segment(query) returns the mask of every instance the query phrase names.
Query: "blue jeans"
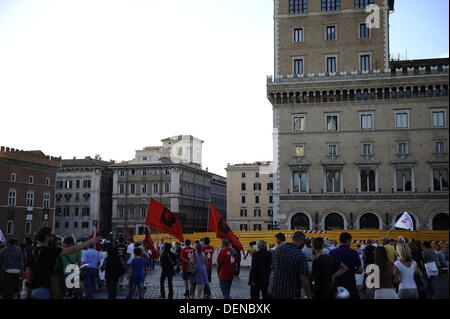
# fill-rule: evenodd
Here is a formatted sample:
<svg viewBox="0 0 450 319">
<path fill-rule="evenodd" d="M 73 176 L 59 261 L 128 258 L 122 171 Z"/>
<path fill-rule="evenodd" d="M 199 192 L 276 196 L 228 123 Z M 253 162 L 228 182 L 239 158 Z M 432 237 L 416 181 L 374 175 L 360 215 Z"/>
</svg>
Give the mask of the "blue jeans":
<svg viewBox="0 0 450 319">
<path fill-rule="evenodd" d="M 98 273 L 98 269 L 96 268 L 88 268 L 83 271 L 83 281 L 86 297 L 88 299 L 93 299 L 94 289 L 95 291 L 95 285 Z"/>
<path fill-rule="evenodd" d="M 219 281 L 221 292 L 222 290 L 223 299 L 232 299 L 230 295 L 231 288 L 233 280 L 221 280 Z"/>
<path fill-rule="evenodd" d="M 35 288 L 37 289 L 33 289 L 31 293 L 31 299 L 50 299 L 50 290 L 46 288 Z"/>
<path fill-rule="evenodd" d="M 127 297 L 127 299 L 133 299 L 133 298 L 136 288 L 138 289 L 139 297 L 139 299 L 144 299 L 144 281 L 130 279 L 130 288 L 129 293 Z"/>
</svg>

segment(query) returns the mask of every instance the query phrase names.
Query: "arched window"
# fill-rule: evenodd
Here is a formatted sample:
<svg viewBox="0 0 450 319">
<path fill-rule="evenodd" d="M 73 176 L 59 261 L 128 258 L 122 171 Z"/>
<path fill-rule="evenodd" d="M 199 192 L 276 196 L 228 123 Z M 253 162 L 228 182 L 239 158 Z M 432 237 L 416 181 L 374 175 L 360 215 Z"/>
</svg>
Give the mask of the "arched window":
<svg viewBox="0 0 450 319">
<path fill-rule="evenodd" d="M 446 213 L 437 213 L 439 214 L 435 215 L 432 221 L 432 224 L 433 230 L 449 230 L 449 215 Z"/>
<path fill-rule="evenodd" d="M 342 230 L 345 228 L 344 221 L 341 215 L 337 213 L 331 213 L 327 215 L 325 219 L 325 230 Z"/>
<path fill-rule="evenodd" d="M 380 223 L 378 218 L 375 214 L 371 213 L 365 213 L 360 217 L 359 224 L 359 229 L 380 229 Z"/>
<path fill-rule="evenodd" d="M 303 213 L 298 213 L 294 215 L 291 220 L 291 229 L 296 230 L 309 230 L 310 226 L 310 224 L 309 219 L 307 215 Z"/>
<path fill-rule="evenodd" d="M 6 231 L 8 235 L 12 235 L 14 231 L 14 225 L 13 221 L 8 221 L 7 224 L 7 229 Z"/>
<path fill-rule="evenodd" d="M 31 228 L 32 230 L 31 223 L 29 220 L 27 223 L 26 221 L 25 228 L 25 234 L 31 234 Z"/>
</svg>

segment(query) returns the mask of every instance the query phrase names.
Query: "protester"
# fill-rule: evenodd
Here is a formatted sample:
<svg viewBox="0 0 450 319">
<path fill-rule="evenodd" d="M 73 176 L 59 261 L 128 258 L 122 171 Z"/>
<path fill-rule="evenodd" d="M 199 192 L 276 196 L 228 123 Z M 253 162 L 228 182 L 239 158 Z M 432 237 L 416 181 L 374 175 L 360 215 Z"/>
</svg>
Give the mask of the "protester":
<svg viewBox="0 0 450 319">
<path fill-rule="evenodd" d="M 232 284 L 235 274 L 236 260 L 232 253 L 231 244 L 229 239 L 222 239 L 222 249 L 219 254 L 217 258 L 217 269 L 220 287 L 221 291 L 222 291 L 223 299 L 231 299 L 230 293 Z"/>
<path fill-rule="evenodd" d="M 67 277 L 75 270 L 68 268 L 70 266 L 75 267 L 73 266 L 80 267 L 81 265 L 81 259 L 82 253 L 79 251 L 65 256 L 61 256 L 60 259 L 62 266 L 63 278 L 63 282 L 65 282 Z M 79 288 L 75 288 L 71 290 L 65 289 L 67 297 L 79 299 L 81 296 L 81 291 Z M 75 245 L 75 241 L 73 237 L 66 237 L 63 241 L 63 246 L 67 248 L 71 247 Z"/>
<path fill-rule="evenodd" d="M 166 299 L 165 288 L 165 283 L 166 277 L 168 282 L 168 299 L 173 299 L 173 282 L 172 282 L 174 274 L 174 269 L 177 261 L 176 256 L 171 250 L 171 243 L 165 243 L 162 252 L 160 255 L 160 264 L 162 269 L 160 279 L 160 287 L 161 299 Z"/>
<path fill-rule="evenodd" d="M 420 270 L 419 270 L 415 261 L 413 260 L 410 249 L 407 244 L 403 243 L 397 245 L 397 252 L 399 256 L 399 260 L 395 262 L 394 274 L 398 277 L 399 283 L 399 287 L 398 294 L 400 299 L 418 299 L 419 297 L 416 283 L 413 275 L 417 272 L 421 276 L 422 274 Z"/>
<path fill-rule="evenodd" d="M 261 294 L 263 299 L 268 299 L 268 292 L 271 269 L 272 259 L 272 255 L 267 249 L 265 241 L 260 240 L 257 244 L 257 250 L 252 257 L 249 278 L 250 291 L 251 299 L 260 299 Z"/>
<path fill-rule="evenodd" d="M 443 250 L 442 252 L 441 247 L 438 243 L 436 246 L 435 244 L 435 248 L 434 252 L 435 252 L 439 262 L 439 266 L 438 268 L 439 272 L 439 276 L 442 274 L 443 270 L 446 266 Z"/>
<path fill-rule="evenodd" d="M 212 271 L 213 263 L 214 247 L 210 246 L 210 240 L 207 236 L 203 240 L 204 247 L 203 245 L 202 250 L 205 254 L 208 262 L 208 267 L 207 271 L 208 277 L 208 284 L 205 285 L 204 293 L 205 297 L 209 299 L 211 297 L 211 293 L 210 284 L 212 280 Z"/>
<path fill-rule="evenodd" d="M 0 264 L 1 294 L 4 299 L 12 299 L 19 294 L 20 286 L 21 274 L 24 267 L 24 258 L 22 250 L 17 246 L 17 240 L 13 238 L 8 239 L 7 246 L 0 251 Z"/>
<path fill-rule="evenodd" d="M 48 299 L 57 297 L 57 288 L 53 282 L 54 266 L 56 261 L 59 256 L 65 256 L 82 250 L 87 247 L 96 243 L 98 239 L 95 237 L 80 244 L 70 247 L 58 247 L 54 246 L 52 229 L 48 227 L 43 227 L 37 232 L 36 237 L 38 244 L 34 249 L 30 257 L 27 261 L 27 273 L 30 280 L 29 284 L 28 297 L 35 299 Z"/>
<path fill-rule="evenodd" d="M 426 272 L 422 246 L 420 241 L 415 241 L 417 240 L 413 239 L 407 244 L 411 252 L 412 260 L 416 262 L 418 268 L 422 274 L 422 276 L 418 276 L 415 272 L 415 281 L 417 288 L 419 299 L 427 299 L 429 294 L 428 287 L 424 282 L 428 282 L 427 274 Z M 398 289 L 398 284 L 397 287 Z"/>
<path fill-rule="evenodd" d="M 276 238 L 276 242 L 278 246 L 278 247 L 284 244 L 286 240 L 285 236 L 284 234 L 280 232 L 281 233 L 277 233 L 275 237 Z"/>
<path fill-rule="evenodd" d="M 232 246 L 231 248 L 232 250 L 232 255 L 235 259 L 235 276 L 239 278 L 241 266 L 241 254 L 242 254 L 241 250 L 239 250 Z"/>
<path fill-rule="evenodd" d="M 356 251 L 350 248 L 352 241 L 352 237 L 349 233 L 345 232 L 340 234 L 339 240 L 340 242 L 340 246 L 332 250 L 329 255 L 332 256 L 347 266 L 349 270 L 344 274 L 336 278 L 336 285 L 341 286 L 348 290 L 350 294 L 351 299 L 358 299 L 360 298 L 358 290 L 356 284 L 355 274 L 362 274 L 363 270 L 361 265 L 361 261 Z"/>
<path fill-rule="evenodd" d="M 376 247 L 374 254 L 375 259 L 375 263 L 379 268 L 379 284 L 380 284 L 379 288 L 376 288 L 375 291 L 374 299 L 400 299 L 394 289 L 394 264 L 390 260 L 388 256 L 388 249 L 384 246 Z"/>
<path fill-rule="evenodd" d="M 128 275 L 130 285 L 129 289 L 129 293 L 126 299 L 133 299 L 136 289 L 138 289 L 139 299 L 144 299 L 144 292 L 145 270 L 145 266 L 149 263 L 148 258 L 143 257 L 142 254 L 143 253 L 142 248 L 136 247 L 133 252 L 134 258 L 130 261 L 130 265 Z"/>
<path fill-rule="evenodd" d="M 107 255 L 103 261 L 101 265 L 100 269 L 105 272 L 105 281 L 108 295 L 108 299 L 117 299 L 117 291 L 119 279 L 123 277 L 125 272 L 124 263 L 122 257 L 119 256 L 117 252 L 117 247 L 110 246 L 106 251 Z"/>
<path fill-rule="evenodd" d="M 304 245 L 304 241 L 306 238 L 303 232 L 294 233 L 292 243 L 288 243 L 280 244 L 273 254 L 272 265 L 272 270 L 270 278 L 269 291 L 270 298 L 279 299 L 296 299 L 301 298 L 301 290 L 304 290 L 307 297 L 311 298 L 312 296 L 310 288 L 309 279 L 308 267 L 306 258 L 301 250 Z"/>
<path fill-rule="evenodd" d="M 95 249 L 95 245 L 90 245 L 87 251 L 84 252 L 81 260 L 83 264 L 82 274 L 85 293 L 87 299 L 93 299 L 93 296 L 95 288 L 96 281 L 99 274 L 99 267 L 101 263 L 101 257 L 98 251 Z"/>
<path fill-rule="evenodd" d="M 383 246 L 386 250 L 388 260 L 393 264 L 395 262 L 397 255 L 395 249 L 391 243 L 391 240 L 388 238 L 386 237 L 382 239 L 382 244 Z"/>
<path fill-rule="evenodd" d="M 185 242 L 185 247 L 181 249 L 180 256 L 181 264 L 182 278 L 184 282 L 185 286 L 185 292 L 184 296 L 189 298 L 190 294 L 189 283 L 190 273 L 187 272 L 190 259 L 195 251 L 195 249 L 191 247 L 190 248 L 191 242 L 188 238 Z"/>
<path fill-rule="evenodd" d="M 208 267 L 208 263 L 206 255 L 202 251 L 202 247 L 199 242 L 196 246 L 195 251 L 191 256 L 190 263 L 195 264 L 196 272 L 190 278 L 191 289 L 190 296 L 193 299 L 203 299 L 204 287 L 206 285 L 208 285 L 208 276 L 207 271 Z"/>
<path fill-rule="evenodd" d="M 335 282 L 335 278 L 340 276 L 348 271 L 348 267 L 334 257 L 324 254 L 323 250 L 324 244 L 324 239 L 319 237 L 312 240 L 312 250 L 313 250 L 311 278 L 312 284 L 312 299 L 335 299 L 336 288 L 334 284 Z"/>
<path fill-rule="evenodd" d="M 428 240 L 423 243 L 424 251 L 423 249 L 423 254 L 424 264 L 426 265 L 431 263 L 435 263 L 436 269 L 439 269 L 440 265 L 438 257 L 434 251 L 432 249 L 431 244 Z M 430 275 L 425 269 L 426 276 L 425 278 L 427 282 L 427 290 L 429 298 L 433 299 L 434 293 L 434 285 L 433 281 L 435 276 Z"/>
</svg>

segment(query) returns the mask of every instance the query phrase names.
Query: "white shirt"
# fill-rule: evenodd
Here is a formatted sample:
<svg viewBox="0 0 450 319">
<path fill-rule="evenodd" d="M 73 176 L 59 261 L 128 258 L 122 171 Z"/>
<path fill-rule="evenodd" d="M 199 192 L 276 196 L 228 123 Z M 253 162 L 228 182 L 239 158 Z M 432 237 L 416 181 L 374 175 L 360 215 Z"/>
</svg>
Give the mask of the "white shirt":
<svg viewBox="0 0 450 319">
<path fill-rule="evenodd" d="M 415 261 L 413 261 L 411 266 L 407 267 L 400 262 L 401 261 L 396 261 L 394 264 L 397 268 L 399 272 L 400 276 L 400 280 L 399 289 L 417 289 L 417 286 L 415 282 L 414 277 L 415 270 L 417 265 Z"/>
<path fill-rule="evenodd" d="M 131 260 L 135 257 L 134 252 L 134 243 L 132 243 L 127 246 L 127 253 L 130 254 L 130 259 L 129 257 L 128 263 L 131 263 Z"/>
</svg>

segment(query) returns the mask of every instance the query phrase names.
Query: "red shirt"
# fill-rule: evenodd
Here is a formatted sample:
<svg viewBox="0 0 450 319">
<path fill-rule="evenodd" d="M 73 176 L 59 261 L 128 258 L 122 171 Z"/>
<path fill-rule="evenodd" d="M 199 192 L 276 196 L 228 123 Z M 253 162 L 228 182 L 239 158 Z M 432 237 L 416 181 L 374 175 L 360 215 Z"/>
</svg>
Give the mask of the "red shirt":
<svg viewBox="0 0 450 319">
<path fill-rule="evenodd" d="M 214 247 L 210 246 L 206 246 L 202 247 L 202 250 L 205 254 L 207 258 L 208 264 L 208 269 L 212 269 L 213 263 L 213 261 Z"/>
<path fill-rule="evenodd" d="M 181 250 L 180 255 L 180 259 L 185 259 L 190 260 L 190 259 L 195 251 L 195 249 L 191 247 L 185 247 Z M 182 272 L 186 272 L 188 267 L 188 263 L 184 261 L 182 261 L 181 268 Z"/>
<path fill-rule="evenodd" d="M 217 258 L 218 272 L 218 273 L 219 280 L 233 280 L 235 275 L 235 270 L 236 260 L 233 255 L 232 257 L 232 252 L 231 248 L 225 248 L 220 251 L 220 252 Z"/>
</svg>

